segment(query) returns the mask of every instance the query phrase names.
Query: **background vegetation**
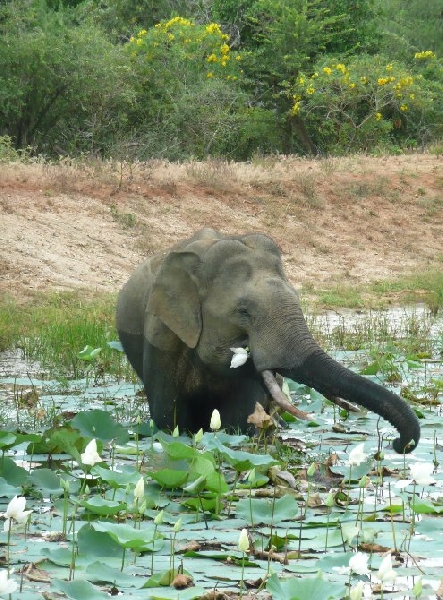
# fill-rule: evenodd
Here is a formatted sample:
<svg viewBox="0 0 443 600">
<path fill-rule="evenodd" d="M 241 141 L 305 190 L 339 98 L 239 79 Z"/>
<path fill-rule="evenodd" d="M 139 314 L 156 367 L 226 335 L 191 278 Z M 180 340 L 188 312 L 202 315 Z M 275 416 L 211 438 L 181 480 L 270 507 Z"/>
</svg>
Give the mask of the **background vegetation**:
<svg viewBox="0 0 443 600">
<path fill-rule="evenodd" d="M 443 20 L 440 0 L 362 0 L 358 3 L 352 0 L 128 0 L 0 0 L 0 139 L 10 147 L 50 159 L 62 156 L 96 155 L 129 160 L 155 158 L 174 160 L 212 156 L 244 160 L 261 153 L 342 154 L 352 151 L 391 152 L 420 148 L 440 139 L 443 132 Z"/>
</svg>

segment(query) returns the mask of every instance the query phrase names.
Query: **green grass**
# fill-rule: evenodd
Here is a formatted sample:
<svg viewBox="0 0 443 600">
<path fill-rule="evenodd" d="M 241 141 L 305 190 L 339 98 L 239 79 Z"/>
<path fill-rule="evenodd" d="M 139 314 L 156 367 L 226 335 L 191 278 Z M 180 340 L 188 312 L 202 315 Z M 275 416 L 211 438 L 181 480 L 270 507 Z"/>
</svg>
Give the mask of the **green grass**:
<svg viewBox="0 0 443 600">
<path fill-rule="evenodd" d="M 436 313 L 443 309 L 443 270 L 441 271 L 427 272 L 409 275 L 397 280 L 376 282 L 370 286 L 370 290 L 376 294 L 385 295 L 392 294 L 396 294 L 403 298 L 403 302 L 423 302 L 428 305 L 431 310 Z"/>
<path fill-rule="evenodd" d="M 48 294 L 40 294 L 24 304 L 10 298 L 3 299 L 0 303 L 0 350 L 11 348 L 21 348 L 29 358 L 40 360 L 41 365 L 76 377 L 80 376 L 88 365 L 76 355 L 87 345 L 102 349 L 97 362 L 97 366 L 108 373 L 118 376 L 125 375 L 126 366 L 121 354 L 109 348 L 108 342 L 118 339 L 115 327 L 115 313 L 116 295 L 102 294 L 86 297 L 79 292 L 53 292 Z"/>
<path fill-rule="evenodd" d="M 441 271 L 430 271 L 403 276 L 399 278 L 388 280 L 376 281 L 366 285 L 351 284 L 345 281 L 321 289 L 311 288 L 307 290 L 309 298 L 317 309 L 355 308 L 378 309 L 394 305 L 401 305 L 423 303 L 427 305 L 432 312 L 436 314 L 443 309 L 443 267 Z"/>
</svg>

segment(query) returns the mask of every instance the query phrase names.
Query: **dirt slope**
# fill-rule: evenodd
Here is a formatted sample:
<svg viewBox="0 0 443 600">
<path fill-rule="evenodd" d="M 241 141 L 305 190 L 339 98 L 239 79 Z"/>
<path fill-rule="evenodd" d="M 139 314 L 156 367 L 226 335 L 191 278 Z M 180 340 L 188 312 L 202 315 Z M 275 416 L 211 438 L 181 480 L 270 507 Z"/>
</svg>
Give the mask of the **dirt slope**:
<svg viewBox="0 0 443 600">
<path fill-rule="evenodd" d="M 219 161 L 178 165 L 156 161 L 141 165 L 125 165 L 96 162 L 76 165 L 65 162 L 55 166 L 35 164 L 0 164 L 0 292 L 26 297 L 39 290 L 84 288 L 101 291 L 117 291 L 136 265 L 147 256 L 164 249 L 203 226 L 210 226 L 226 232 L 263 231 L 274 237 L 281 246 L 288 275 L 296 286 L 379 280 L 431 268 L 443 269 L 443 158 L 435 155 L 413 155 L 377 158 L 358 157 L 309 161 L 291 158 L 265 159 L 246 164 L 231 164 Z"/>
</svg>

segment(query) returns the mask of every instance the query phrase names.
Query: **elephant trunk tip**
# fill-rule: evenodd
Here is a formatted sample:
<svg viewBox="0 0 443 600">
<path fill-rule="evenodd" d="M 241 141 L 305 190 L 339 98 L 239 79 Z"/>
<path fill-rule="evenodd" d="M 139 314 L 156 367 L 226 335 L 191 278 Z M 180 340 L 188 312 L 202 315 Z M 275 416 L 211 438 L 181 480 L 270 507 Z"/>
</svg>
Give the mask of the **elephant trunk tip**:
<svg viewBox="0 0 443 600">
<path fill-rule="evenodd" d="M 410 439 L 406 443 L 402 436 L 394 440 L 392 444 L 394 451 L 399 454 L 407 454 L 413 451 L 416 447 L 418 443 L 418 439 Z"/>
</svg>

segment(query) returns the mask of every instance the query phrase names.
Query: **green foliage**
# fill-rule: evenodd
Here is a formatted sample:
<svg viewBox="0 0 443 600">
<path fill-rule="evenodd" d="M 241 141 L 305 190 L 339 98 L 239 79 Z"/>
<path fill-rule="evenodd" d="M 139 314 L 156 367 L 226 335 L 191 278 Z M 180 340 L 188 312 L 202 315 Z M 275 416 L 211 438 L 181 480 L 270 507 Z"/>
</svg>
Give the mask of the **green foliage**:
<svg viewBox="0 0 443 600">
<path fill-rule="evenodd" d="M 5 136 L 0 136 L 0 162 L 13 162 L 22 161 L 22 162 L 26 160 L 32 148 L 20 149 L 16 149 L 13 144 L 12 138 L 8 135 L 3 135 Z"/>
<path fill-rule="evenodd" d="M 443 50 L 441 8 L 437 0 L 405 2 L 372 0 L 282 0 L 224 1 L 184 0 L 140 1 L 104 0 L 18 0 L 0 3 L 0 161 L 28 158 L 32 152 L 47 157 L 97 155 L 132 161 L 158 157 L 176 160 L 214 156 L 233 159 L 249 159 L 256 153 L 342 153 L 379 148 L 392 151 L 429 144 L 442 137 L 442 62 L 433 55 L 423 55 L 430 50 L 440 57 Z M 339 79 L 343 73 L 327 78 L 321 69 L 344 63 L 351 79 L 347 82 Z M 395 86 L 401 77 L 414 77 L 413 98 L 406 98 L 406 88 L 397 96 Z M 387 64 L 392 64 L 397 82 L 388 82 L 381 91 L 376 84 Z M 300 84 L 300 74 L 307 80 L 317 72 L 315 95 Z M 294 109 L 294 96 L 299 97 L 299 110 Z M 329 93 L 333 102 L 329 108 Z"/>
<path fill-rule="evenodd" d="M 306 598 L 313 600 L 334 600 L 338 598 L 344 598 L 347 591 L 345 585 L 340 583 L 333 583 L 323 580 L 321 574 L 316 577 L 306 577 L 302 579 L 296 578 L 292 578 L 285 580 L 280 580 L 274 573 L 269 579 L 267 583 L 266 588 L 272 595 L 275 600 L 302 600 Z"/>
<path fill-rule="evenodd" d="M 425 48 L 433 50 L 441 56 L 443 52 L 443 30 L 442 5 L 440 0 L 409 0 L 405 2 L 401 0 L 375 0 L 374 5 L 376 17 L 375 26 L 380 33 L 380 50 L 394 58 L 405 60 L 415 52 Z"/>
<path fill-rule="evenodd" d="M 85 22 L 77 24 L 69 11 L 50 12 L 42 2 L 23 3 L 9 3 L 1 8 L 0 19 L 1 26 L 0 61 L 2 68 L 0 72 L 0 133 L 8 135 L 14 140 L 17 148 L 23 148 L 31 144 L 38 153 L 59 154 L 99 153 L 109 141 L 109 137 L 116 135 L 125 119 L 125 110 L 132 98 L 131 88 L 127 80 L 129 73 L 122 48 L 111 44 L 101 30 Z"/>
<path fill-rule="evenodd" d="M 208 16 L 204 1 L 192 0 L 86 0 L 80 8 L 81 13 L 92 17 L 94 21 L 110 33 L 112 39 L 118 41 L 127 40 L 131 34 L 143 28 L 150 28 L 161 21 L 166 20 L 173 15 L 181 15 L 192 16 L 201 22 Z"/>
</svg>

